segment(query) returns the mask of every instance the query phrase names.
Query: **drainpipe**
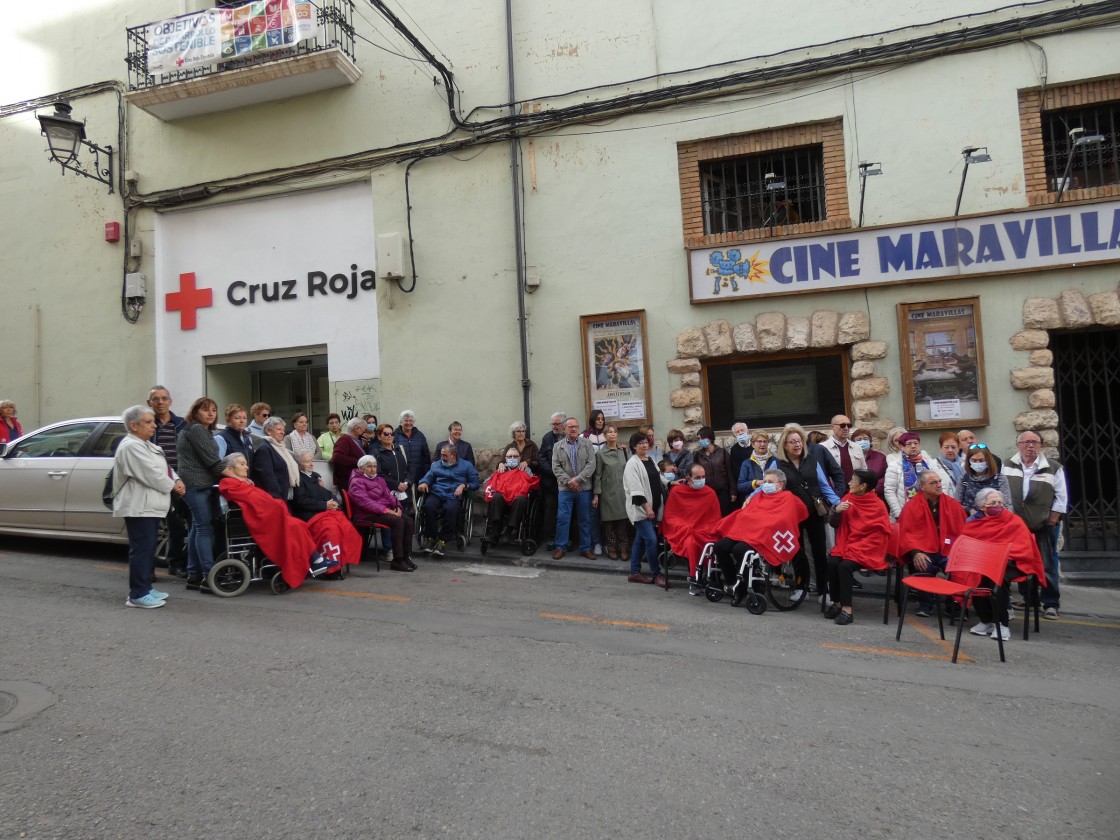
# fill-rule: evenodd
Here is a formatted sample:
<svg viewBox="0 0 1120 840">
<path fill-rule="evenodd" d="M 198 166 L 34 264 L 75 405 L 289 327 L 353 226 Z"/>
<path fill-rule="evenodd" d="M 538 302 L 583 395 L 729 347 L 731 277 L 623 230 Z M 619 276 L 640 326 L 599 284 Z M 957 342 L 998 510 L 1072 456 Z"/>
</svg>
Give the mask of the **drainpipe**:
<svg viewBox="0 0 1120 840">
<path fill-rule="evenodd" d="M 530 388 L 527 335 L 526 298 L 526 271 L 523 234 L 524 216 L 521 198 L 521 154 L 519 140 L 515 137 L 510 140 L 511 180 L 514 226 L 518 312 L 518 329 L 520 346 L 521 380 L 524 421 L 527 427 L 527 437 L 531 435 L 530 402 Z M 512 0 L 506 0 L 507 64 L 508 98 L 511 116 L 515 116 L 515 86 L 514 53 L 512 22 Z"/>
</svg>

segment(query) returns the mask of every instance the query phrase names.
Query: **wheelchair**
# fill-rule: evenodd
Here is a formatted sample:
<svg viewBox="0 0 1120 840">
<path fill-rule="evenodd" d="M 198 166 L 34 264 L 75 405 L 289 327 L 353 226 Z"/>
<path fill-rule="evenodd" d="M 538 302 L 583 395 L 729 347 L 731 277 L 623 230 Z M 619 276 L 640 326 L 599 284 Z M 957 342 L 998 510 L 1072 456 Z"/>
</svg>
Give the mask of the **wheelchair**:
<svg viewBox="0 0 1120 840">
<path fill-rule="evenodd" d="M 227 501 L 228 508 L 222 517 L 226 548 L 218 557 L 207 578 L 207 584 L 215 595 L 228 598 L 243 595 L 251 583 L 268 580 L 272 593 L 279 595 L 285 594 L 292 589 L 283 579 L 279 566 L 268 559 L 257 545 L 250 534 L 240 507 L 236 503 Z M 346 578 L 348 568 L 344 565 L 328 577 Z"/>
<path fill-rule="evenodd" d="M 523 556 L 532 556 L 538 548 L 538 543 L 534 538 L 538 525 L 537 521 L 539 514 L 539 491 L 535 490 L 528 493 L 528 499 L 526 511 L 520 522 L 514 541 Z M 483 519 L 487 524 L 483 529 L 483 534 L 480 538 L 479 546 L 481 552 L 484 556 L 491 545 L 497 544 L 486 536 L 486 529 L 488 525 L 488 516 Z M 487 515 L 489 512 L 489 505 L 487 505 Z"/>
<path fill-rule="evenodd" d="M 798 586 L 792 560 L 788 560 L 778 566 L 771 565 L 749 546 L 742 559 L 735 580 L 729 583 L 723 580 L 723 574 L 716 558 L 714 543 L 707 543 L 703 549 L 697 571 L 697 583 L 703 590 L 708 602 L 717 603 L 730 593 L 732 597 L 745 592 L 744 604 L 749 612 L 755 615 L 762 615 L 767 609 L 767 601 L 780 611 L 796 610 L 805 601 L 804 586 Z M 796 600 L 792 594 L 800 588 L 804 594 Z"/>
<path fill-rule="evenodd" d="M 474 524 L 473 509 L 475 493 L 469 489 L 464 491 L 460 504 L 459 514 L 455 529 L 455 539 L 456 547 L 461 551 L 465 550 L 472 540 Z M 418 548 L 422 549 L 425 541 L 428 536 L 426 529 L 427 524 L 423 509 L 430 493 L 417 491 L 415 504 L 416 516 L 414 537 Z"/>
</svg>

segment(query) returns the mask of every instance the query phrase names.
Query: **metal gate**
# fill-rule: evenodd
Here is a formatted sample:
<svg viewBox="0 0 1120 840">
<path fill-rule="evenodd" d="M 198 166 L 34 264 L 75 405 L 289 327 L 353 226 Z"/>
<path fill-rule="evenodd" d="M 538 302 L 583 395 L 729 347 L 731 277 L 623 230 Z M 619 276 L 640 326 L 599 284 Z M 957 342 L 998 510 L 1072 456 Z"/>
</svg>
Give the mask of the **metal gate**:
<svg viewBox="0 0 1120 840">
<path fill-rule="evenodd" d="M 1066 473 L 1070 502 L 1063 555 L 1108 556 L 1120 561 L 1120 407 L 1120 329 L 1101 330 L 1051 333 L 1050 346 L 1054 354 L 1057 406 L 1060 422 L 1061 459 Z"/>
</svg>

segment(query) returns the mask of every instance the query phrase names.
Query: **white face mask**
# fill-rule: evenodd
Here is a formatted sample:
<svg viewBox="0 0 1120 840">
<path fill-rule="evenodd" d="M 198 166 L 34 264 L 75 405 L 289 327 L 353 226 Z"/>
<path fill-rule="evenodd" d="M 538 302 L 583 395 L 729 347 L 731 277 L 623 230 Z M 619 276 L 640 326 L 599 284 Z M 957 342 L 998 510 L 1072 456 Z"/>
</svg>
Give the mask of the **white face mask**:
<svg viewBox="0 0 1120 840">
<path fill-rule="evenodd" d="M 980 474 L 986 473 L 988 469 L 986 462 L 974 462 L 970 461 L 969 466 L 970 470 L 975 473 Z"/>
<path fill-rule="evenodd" d="M 512 469 L 516 469 L 519 464 L 519 459 L 515 458 L 507 458 L 505 462 L 507 468 Z"/>
<path fill-rule="evenodd" d="M 737 441 L 740 445 L 745 446 L 749 445 L 749 435 L 745 434 L 737 435 Z"/>
<path fill-rule="evenodd" d="M 858 446 L 864 451 L 869 451 L 871 447 L 871 441 L 867 439 L 861 439 L 857 441 Z"/>
<path fill-rule="evenodd" d="M 683 448 L 684 444 L 684 440 L 676 440 L 672 442 L 671 447 L 674 451 L 679 451 Z"/>
<path fill-rule="evenodd" d="M 769 495 L 777 492 L 778 488 L 776 484 L 771 482 L 764 482 L 759 486 L 763 493 Z"/>
</svg>

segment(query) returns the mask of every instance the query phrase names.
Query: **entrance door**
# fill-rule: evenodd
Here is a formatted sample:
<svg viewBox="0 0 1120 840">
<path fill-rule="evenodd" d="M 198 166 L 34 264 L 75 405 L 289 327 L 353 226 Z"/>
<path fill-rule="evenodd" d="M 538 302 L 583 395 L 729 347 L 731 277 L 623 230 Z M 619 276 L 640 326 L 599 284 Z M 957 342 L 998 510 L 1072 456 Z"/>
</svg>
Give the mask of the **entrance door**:
<svg viewBox="0 0 1120 840">
<path fill-rule="evenodd" d="M 1081 554 L 1120 558 L 1120 449 L 1120 411 L 1115 396 L 1120 392 L 1120 329 L 1051 333 L 1050 347 L 1053 352 L 1063 467 L 1066 473 L 1070 502 L 1063 556 Z"/>
<path fill-rule="evenodd" d="M 310 419 L 310 430 L 316 437 L 326 430 L 326 415 L 330 412 L 327 355 L 321 352 L 310 352 L 305 354 L 281 356 L 278 352 L 268 358 L 252 357 L 207 359 L 207 391 L 218 403 L 222 411 L 227 403 L 238 402 L 248 407 L 256 401 L 270 404 L 272 414 L 285 420 L 289 427 L 292 416 L 298 412 L 306 413 Z"/>
</svg>

